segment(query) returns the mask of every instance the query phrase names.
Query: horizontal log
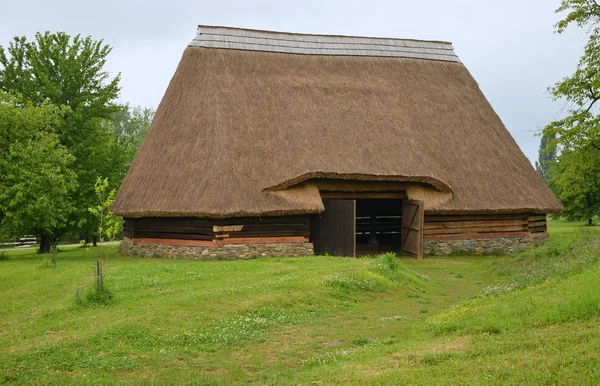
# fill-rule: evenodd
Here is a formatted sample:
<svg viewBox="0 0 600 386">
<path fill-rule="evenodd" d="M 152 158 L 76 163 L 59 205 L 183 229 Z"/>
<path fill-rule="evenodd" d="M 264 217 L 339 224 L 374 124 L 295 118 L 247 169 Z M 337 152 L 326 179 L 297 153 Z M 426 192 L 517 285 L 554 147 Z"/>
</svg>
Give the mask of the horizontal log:
<svg viewBox="0 0 600 386">
<path fill-rule="evenodd" d="M 248 231 L 236 232 L 218 233 L 214 236 L 227 237 L 244 238 L 267 237 L 276 237 L 299 236 L 303 236 L 308 237 L 310 233 L 308 230 L 272 230 L 268 231 Z M 226 235 L 228 236 L 221 236 Z"/>
<path fill-rule="evenodd" d="M 152 232 L 140 231 L 136 230 L 134 233 L 134 238 L 155 238 L 166 239 L 199 240 L 212 240 L 214 235 L 189 234 L 180 233 L 158 232 Z"/>
<path fill-rule="evenodd" d="M 167 233 L 188 234 L 211 235 L 215 234 L 211 228 L 204 228 L 188 226 L 176 227 L 166 225 L 162 226 L 140 226 L 135 228 L 134 232 L 137 234 L 137 232 Z"/>
<path fill-rule="evenodd" d="M 214 221 L 212 221 L 201 219 L 172 218 L 171 218 L 144 218 L 140 219 L 132 219 L 133 223 L 135 227 L 144 226 L 191 226 L 208 227 L 212 227 Z"/>
<path fill-rule="evenodd" d="M 262 238 L 230 238 L 222 240 L 222 244 L 254 244 L 259 243 L 263 244 L 284 243 L 295 243 L 308 242 L 308 237 L 264 237 Z"/>
<path fill-rule="evenodd" d="M 235 225 L 223 226 L 219 226 L 215 225 L 214 227 L 213 225 L 213 232 L 217 233 L 218 232 L 238 232 L 243 230 L 244 226 L 245 225 Z"/>
<path fill-rule="evenodd" d="M 282 224 L 295 223 L 293 224 L 303 223 L 308 224 L 310 220 L 310 216 L 307 215 L 303 216 L 291 216 L 269 217 L 243 218 L 239 218 L 223 219 L 215 220 L 215 225 L 219 225 L 223 226 L 230 225 L 245 225 L 272 224 Z"/>
<path fill-rule="evenodd" d="M 529 228 L 529 232 L 534 233 L 542 233 L 547 231 L 547 227 L 545 226 L 541 226 L 543 227 L 539 227 Z"/>
<path fill-rule="evenodd" d="M 451 234 L 474 233 L 481 233 L 504 232 L 516 232 L 514 231 L 526 232 L 528 228 L 524 225 L 520 226 L 510 226 L 490 227 L 486 226 L 466 228 L 454 228 L 432 229 L 428 229 L 424 230 L 424 235 L 445 234 Z"/>
<path fill-rule="evenodd" d="M 546 221 L 533 221 L 535 222 L 531 222 L 528 224 L 529 228 L 532 228 L 546 226 Z"/>
<path fill-rule="evenodd" d="M 296 229 L 301 230 L 309 230 L 309 222 L 306 223 L 297 223 L 275 224 L 251 224 L 243 225 L 242 231 L 252 231 L 273 230 L 288 229 L 292 230 Z M 242 225 L 237 225 L 240 226 Z"/>
<path fill-rule="evenodd" d="M 528 220 L 529 216 L 528 214 L 491 214 L 489 215 L 425 215 L 425 222 L 460 221 L 483 221 L 488 220 L 492 221 L 497 220 Z"/>
<path fill-rule="evenodd" d="M 507 237 L 510 238 L 517 238 L 530 237 L 529 232 L 497 232 L 493 233 L 471 233 L 455 234 L 433 235 L 424 235 L 424 240 L 455 240 L 478 239 L 503 238 Z"/>
<path fill-rule="evenodd" d="M 484 227 L 491 226 L 489 227 L 508 226 L 528 226 L 528 220 L 500 220 L 494 221 L 488 220 L 486 221 L 461 221 L 439 222 L 427 222 L 423 225 L 425 230 L 430 229 L 441 229 L 479 227 Z"/>
<path fill-rule="evenodd" d="M 133 245 L 153 244 L 154 245 L 158 244 L 163 245 L 175 245 L 190 246 L 213 247 L 217 247 L 220 245 L 212 241 L 190 240 L 173 239 L 161 238 L 134 238 L 132 241 Z"/>
<path fill-rule="evenodd" d="M 530 222 L 541 221 L 541 220 L 546 221 L 546 215 L 533 215 L 529 217 L 529 220 Z"/>
</svg>

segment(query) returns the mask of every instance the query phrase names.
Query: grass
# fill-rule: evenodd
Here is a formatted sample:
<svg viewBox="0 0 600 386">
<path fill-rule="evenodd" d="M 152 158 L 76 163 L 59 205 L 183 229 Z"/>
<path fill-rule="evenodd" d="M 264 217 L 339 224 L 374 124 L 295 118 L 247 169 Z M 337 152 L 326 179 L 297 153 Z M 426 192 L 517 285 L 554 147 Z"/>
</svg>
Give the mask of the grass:
<svg viewBox="0 0 600 386">
<path fill-rule="evenodd" d="M 551 241 L 544 246 L 515 256 L 458 256 L 429 258 L 421 261 L 387 255 L 376 258 L 349 259 L 333 257 L 273 258 L 244 261 L 197 261 L 119 257 L 111 246 L 104 266 L 105 282 L 113 298 L 106 304 L 90 302 L 84 307 L 76 303 L 76 293 L 82 296 L 94 283 L 94 269 L 99 248 L 63 248 L 57 255 L 54 269 L 41 269 L 39 255 L 27 250 L 8 251 L 0 264 L 0 384 L 153 384 L 217 385 L 231 383 L 278 384 L 592 384 L 600 381 L 600 332 L 597 319 L 600 311 L 599 228 L 588 229 L 575 223 L 553 220 L 550 224 Z"/>
</svg>

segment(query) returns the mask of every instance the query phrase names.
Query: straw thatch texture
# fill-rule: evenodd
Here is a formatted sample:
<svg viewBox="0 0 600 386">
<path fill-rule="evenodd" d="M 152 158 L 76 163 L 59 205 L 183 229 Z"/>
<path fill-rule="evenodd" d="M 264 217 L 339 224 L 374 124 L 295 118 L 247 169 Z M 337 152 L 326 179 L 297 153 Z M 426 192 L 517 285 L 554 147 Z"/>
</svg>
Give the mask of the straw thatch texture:
<svg viewBox="0 0 600 386">
<path fill-rule="evenodd" d="M 188 47 L 158 109 L 154 120 L 119 191 L 111 210 L 126 217 L 162 216 L 196 216 L 221 217 L 313 213 L 324 210 L 315 178 L 356 179 L 367 185 L 380 181 L 408 181 L 423 188 L 411 190 L 426 201 L 426 210 L 433 213 L 514 212 L 546 213 L 560 211 L 562 206 L 541 180 L 489 104 L 466 68 L 457 62 L 402 58 L 306 55 L 196 47 Z"/>
</svg>

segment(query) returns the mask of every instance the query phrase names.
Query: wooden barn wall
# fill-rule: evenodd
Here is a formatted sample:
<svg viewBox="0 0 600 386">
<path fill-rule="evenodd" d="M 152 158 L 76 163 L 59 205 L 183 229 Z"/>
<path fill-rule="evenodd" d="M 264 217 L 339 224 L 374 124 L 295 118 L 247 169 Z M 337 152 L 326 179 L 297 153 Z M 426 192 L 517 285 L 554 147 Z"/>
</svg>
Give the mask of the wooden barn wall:
<svg viewBox="0 0 600 386">
<path fill-rule="evenodd" d="M 307 242 L 309 237 L 309 216 L 282 216 L 278 217 L 248 218 L 216 219 L 182 218 L 154 218 L 124 219 L 124 235 L 132 240 L 140 242 L 208 246 L 216 246 L 228 244 L 273 243 Z"/>
<path fill-rule="evenodd" d="M 547 233 L 546 219 L 546 215 L 532 214 L 501 214 L 479 215 L 429 215 L 425 214 L 424 235 L 424 240 L 455 240 L 476 239 L 514 237 L 530 237 L 537 233 Z"/>
</svg>

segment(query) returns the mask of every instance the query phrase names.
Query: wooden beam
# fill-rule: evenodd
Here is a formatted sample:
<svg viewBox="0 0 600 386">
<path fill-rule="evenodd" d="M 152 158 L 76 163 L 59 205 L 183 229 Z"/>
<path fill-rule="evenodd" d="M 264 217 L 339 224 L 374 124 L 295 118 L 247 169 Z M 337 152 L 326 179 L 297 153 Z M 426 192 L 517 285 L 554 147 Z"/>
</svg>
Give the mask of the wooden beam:
<svg viewBox="0 0 600 386">
<path fill-rule="evenodd" d="M 196 246 L 207 247 L 217 247 L 220 245 L 214 241 L 194 240 L 171 239 L 155 238 L 134 238 L 132 241 L 133 245 L 153 244 L 168 245 Z"/>
<path fill-rule="evenodd" d="M 404 199 L 407 197 L 405 192 L 350 192 L 328 191 L 320 191 L 321 198 L 334 199 L 399 199 Z"/>
<path fill-rule="evenodd" d="M 488 220 L 492 221 L 501 220 L 529 220 L 529 214 L 482 214 L 474 214 L 472 215 L 425 215 L 425 222 L 461 221 L 483 221 Z"/>
<path fill-rule="evenodd" d="M 308 242 L 308 238 L 300 236 L 296 236 L 292 237 L 272 237 L 250 238 L 228 238 L 221 241 L 222 244 L 258 244 L 256 243 L 264 244 L 287 243 L 297 243 Z"/>
<path fill-rule="evenodd" d="M 435 222 L 426 222 L 424 228 L 425 230 L 434 229 L 442 229 L 463 228 L 467 228 L 471 227 L 475 228 L 484 227 L 515 226 L 526 226 L 530 223 L 526 220 L 507 220 L 495 221 L 491 220 L 473 221 L 457 221 Z"/>
<path fill-rule="evenodd" d="M 454 234 L 432 235 L 424 235 L 424 240 L 458 240 L 479 239 L 502 238 L 530 238 L 530 232 L 496 232 L 494 233 L 470 233 Z"/>
<path fill-rule="evenodd" d="M 504 226 L 494 227 L 484 225 L 474 228 L 467 228 L 435 229 L 428 229 L 424 231 L 424 235 L 445 234 L 453 234 L 476 233 L 483 233 L 506 232 L 516 232 L 520 231 L 523 232 L 527 231 L 527 227 L 525 225 L 513 226 Z"/>
</svg>

